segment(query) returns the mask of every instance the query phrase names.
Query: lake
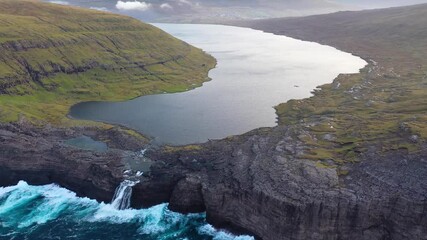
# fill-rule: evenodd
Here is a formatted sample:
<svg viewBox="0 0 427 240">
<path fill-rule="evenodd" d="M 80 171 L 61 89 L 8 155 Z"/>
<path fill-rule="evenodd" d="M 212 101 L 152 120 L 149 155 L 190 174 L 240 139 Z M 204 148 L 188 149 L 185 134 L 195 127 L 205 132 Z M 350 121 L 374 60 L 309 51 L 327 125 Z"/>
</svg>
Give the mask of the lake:
<svg viewBox="0 0 427 240">
<path fill-rule="evenodd" d="M 292 99 L 301 99 L 311 96 L 311 91 L 320 85 L 331 82 L 341 73 L 356 73 L 368 63 L 360 58 L 327 46 L 276 35 L 252 29 L 220 25 L 188 24 L 153 24 L 176 37 L 202 49 L 216 58 L 218 62 L 217 67 L 209 72 L 209 76 L 212 80 L 205 83 L 202 87 L 181 93 L 150 95 L 123 102 L 88 102 L 75 105 L 70 109 L 70 116 L 74 118 L 99 121 L 127 126 L 153 138 L 155 142 L 162 144 L 180 145 L 205 142 L 211 139 L 218 139 L 233 135 L 241 134 L 260 127 L 271 127 L 276 125 L 276 116 L 274 106 Z"/>
</svg>

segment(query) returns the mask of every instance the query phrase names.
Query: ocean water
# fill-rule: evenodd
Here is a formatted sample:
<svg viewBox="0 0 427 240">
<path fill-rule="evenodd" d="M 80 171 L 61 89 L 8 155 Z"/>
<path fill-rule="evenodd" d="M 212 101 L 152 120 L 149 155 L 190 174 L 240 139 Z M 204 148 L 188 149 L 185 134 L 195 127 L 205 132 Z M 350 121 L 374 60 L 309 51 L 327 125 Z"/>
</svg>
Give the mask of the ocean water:
<svg viewBox="0 0 427 240">
<path fill-rule="evenodd" d="M 0 239 L 31 240 L 69 239 L 92 240 L 124 239 L 129 240 L 217 240 L 254 240 L 249 236 L 235 236 L 229 233 L 215 229 L 205 221 L 205 214 L 191 214 L 185 215 L 169 211 L 166 203 L 146 209 L 135 209 L 117 210 L 112 205 L 98 202 L 90 199 L 77 197 L 75 193 L 54 184 L 39 186 L 32 186 L 23 181 L 14 186 L 0 188 Z"/>
</svg>

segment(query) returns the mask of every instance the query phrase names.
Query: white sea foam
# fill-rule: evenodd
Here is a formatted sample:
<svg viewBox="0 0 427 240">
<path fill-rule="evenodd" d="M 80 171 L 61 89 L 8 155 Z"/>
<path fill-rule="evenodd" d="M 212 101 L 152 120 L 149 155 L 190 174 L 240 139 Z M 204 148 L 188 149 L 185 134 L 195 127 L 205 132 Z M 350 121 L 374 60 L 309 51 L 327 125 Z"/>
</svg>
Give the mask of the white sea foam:
<svg viewBox="0 0 427 240">
<path fill-rule="evenodd" d="M 13 187 L 0 187 L 0 199 L 5 195 L 14 189 L 15 189 L 15 186 L 11 186 Z"/>
<path fill-rule="evenodd" d="M 162 204 L 147 209 L 145 210 L 143 216 L 144 220 L 144 224 L 137 230 L 142 234 L 158 234 L 165 231 L 167 228 L 166 224 L 161 223 L 165 210 L 167 206 L 166 204 Z"/>
<path fill-rule="evenodd" d="M 199 227 L 198 231 L 201 235 L 202 234 L 208 235 L 213 237 L 213 240 L 255 240 L 255 238 L 250 236 L 236 236 L 232 234 L 225 231 L 220 230 L 216 230 L 213 226 L 209 224 L 206 224 L 200 227 Z"/>
<path fill-rule="evenodd" d="M 200 235 L 209 236 L 214 240 L 253 240 L 253 238 L 246 236 L 235 236 L 224 231 L 218 231 L 210 225 L 204 223 L 205 214 L 190 214 L 186 215 L 173 212 L 169 210 L 167 204 L 161 204 L 145 209 L 131 209 L 119 210 L 110 204 L 102 203 L 86 198 L 77 197 L 75 193 L 54 184 L 39 186 L 32 186 L 23 181 L 14 186 L 0 188 L 0 226 L 4 228 L 13 229 L 15 231 L 2 232 L 0 227 L 0 237 L 11 236 L 12 239 L 15 233 L 31 231 L 37 226 L 47 224 L 52 221 L 64 221 L 77 222 L 84 225 L 86 221 L 87 225 L 99 223 L 118 224 L 132 224 L 130 226 L 136 226 L 135 233 L 141 235 L 141 239 L 146 238 L 143 236 L 148 236 L 166 240 L 176 239 L 185 240 L 185 231 L 194 227 Z"/>
<path fill-rule="evenodd" d="M 87 221 L 92 222 L 107 222 L 119 224 L 121 223 L 134 222 L 140 221 L 142 216 L 142 210 L 129 209 L 121 210 L 120 210 L 116 208 L 110 204 L 101 203 L 93 215 L 88 218 Z"/>
</svg>

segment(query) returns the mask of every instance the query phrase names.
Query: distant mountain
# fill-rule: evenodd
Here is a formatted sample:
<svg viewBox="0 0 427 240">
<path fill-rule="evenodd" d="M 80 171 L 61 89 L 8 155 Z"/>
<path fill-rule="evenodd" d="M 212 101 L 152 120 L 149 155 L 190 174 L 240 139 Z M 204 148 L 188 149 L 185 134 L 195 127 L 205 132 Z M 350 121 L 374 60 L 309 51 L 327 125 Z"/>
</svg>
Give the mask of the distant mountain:
<svg viewBox="0 0 427 240">
<path fill-rule="evenodd" d="M 54 3 L 76 5 L 100 10 L 104 10 L 126 14 L 146 21 L 152 21 L 157 22 L 161 21 L 172 22 L 221 22 L 229 20 L 244 19 L 259 19 L 275 17 L 298 16 L 332 12 L 340 10 L 347 9 L 341 4 L 326 0 L 272 0 L 268 1 L 264 0 L 159 0 L 98 0 L 94 1 L 88 0 L 64 0 L 60 1 L 52 0 L 46 0 Z"/>
<path fill-rule="evenodd" d="M 333 0 L 338 3 L 356 6 L 363 8 L 380 8 L 387 7 L 402 6 L 418 4 L 423 3 L 427 3 L 427 0 L 373 0 Z"/>
<path fill-rule="evenodd" d="M 347 10 L 355 10 L 410 5 L 422 3 L 427 3 L 427 0 L 324 0 L 44 0 L 52 3 L 75 5 L 94 9 L 121 13 L 135 17 L 141 20 L 155 22 L 201 22 L 218 23 L 235 20 L 260 19 L 312 15 Z"/>
</svg>

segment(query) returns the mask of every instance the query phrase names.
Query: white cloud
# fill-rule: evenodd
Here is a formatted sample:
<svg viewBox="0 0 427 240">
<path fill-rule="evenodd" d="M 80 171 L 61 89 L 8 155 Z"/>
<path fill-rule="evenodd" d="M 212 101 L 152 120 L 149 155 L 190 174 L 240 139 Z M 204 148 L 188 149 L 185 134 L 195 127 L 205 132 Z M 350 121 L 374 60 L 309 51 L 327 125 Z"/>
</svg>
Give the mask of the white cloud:
<svg viewBox="0 0 427 240">
<path fill-rule="evenodd" d="M 101 11 L 109 12 L 109 10 L 105 7 L 90 7 L 90 9 Z"/>
<path fill-rule="evenodd" d="M 126 2 L 122 1 L 118 1 L 116 5 L 116 8 L 119 10 L 130 10 L 145 11 L 151 8 L 151 4 L 145 2 L 133 1 Z"/>
<path fill-rule="evenodd" d="M 186 0 L 179 0 L 177 1 L 181 4 L 192 5 L 192 3 L 190 1 Z"/>
<path fill-rule="evenodd" d="M 50 1 L 49 2 L 51 3 L 63 5 L 70 5 L 70 3 L 66 1 L 54 0 Z"/>
<path fill-rule="evenodd" d="M 165 10 L 169 10 L 174 8 L 170 5 L 171 4 L 166 3 L 164 3 L 160 5 L 160 8 Z"/>
</svg>

